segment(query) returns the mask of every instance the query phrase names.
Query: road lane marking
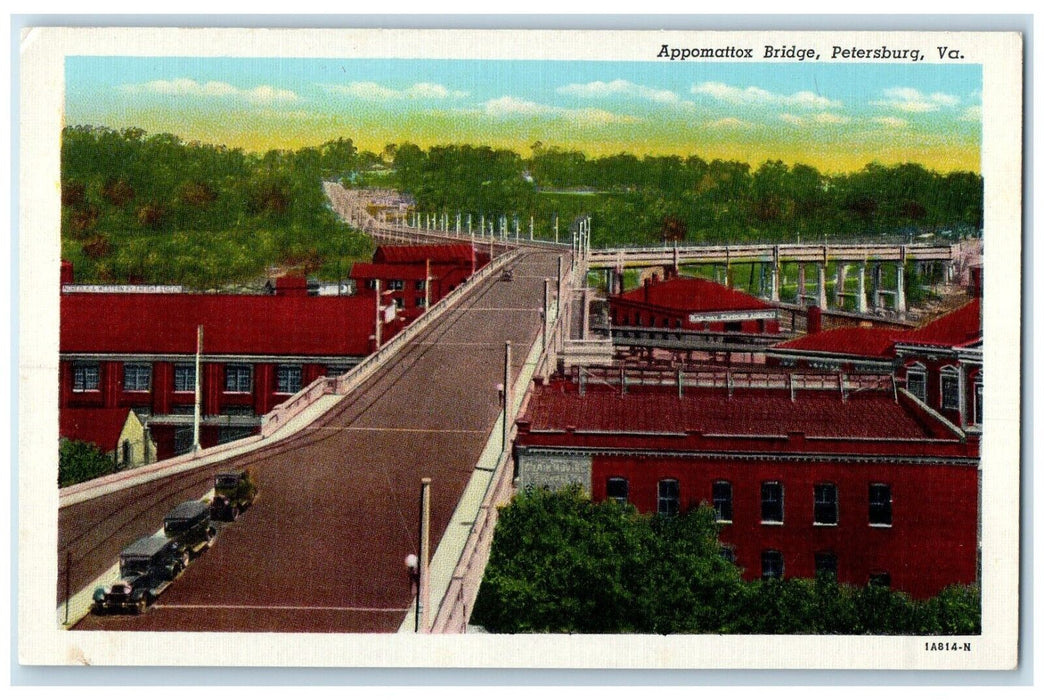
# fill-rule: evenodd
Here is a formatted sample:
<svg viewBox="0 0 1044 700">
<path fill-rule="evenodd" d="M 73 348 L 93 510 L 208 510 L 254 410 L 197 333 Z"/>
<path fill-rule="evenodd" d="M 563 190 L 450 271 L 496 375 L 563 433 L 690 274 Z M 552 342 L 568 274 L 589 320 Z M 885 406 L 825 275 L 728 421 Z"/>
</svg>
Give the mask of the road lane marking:
<svg viewBox="0 0 1044 700">
<path fill-rule="evenodd" d="M 205 609 L 228 610 L 279 610 L 302 611 L 339 611 L 362 612 L 394 612 L 401 613 L 406 612 L 411 608 L 388 608 L 345 606 L 319 606 L 263 605 L 225 604 L 169 604 L 157 603 L 152 606 L 153 609 Z"/>
</svg>

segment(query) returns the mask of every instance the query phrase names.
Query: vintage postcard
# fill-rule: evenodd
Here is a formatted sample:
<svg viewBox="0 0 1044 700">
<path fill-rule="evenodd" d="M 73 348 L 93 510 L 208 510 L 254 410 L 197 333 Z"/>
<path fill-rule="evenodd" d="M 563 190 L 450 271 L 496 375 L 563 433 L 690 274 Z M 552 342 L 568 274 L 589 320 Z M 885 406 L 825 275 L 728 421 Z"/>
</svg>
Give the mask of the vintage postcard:
<svg viewBox="0 0 1044 700">
<path fill-rule="evenodd" d="M 1009 670 L 1018 666 L 1021 335 L 1022 36 L 1003 32 L 837 32 L 36 28 L 21 36 L 19 280 L 19 660 L 24 665 Z"/>
</svg>

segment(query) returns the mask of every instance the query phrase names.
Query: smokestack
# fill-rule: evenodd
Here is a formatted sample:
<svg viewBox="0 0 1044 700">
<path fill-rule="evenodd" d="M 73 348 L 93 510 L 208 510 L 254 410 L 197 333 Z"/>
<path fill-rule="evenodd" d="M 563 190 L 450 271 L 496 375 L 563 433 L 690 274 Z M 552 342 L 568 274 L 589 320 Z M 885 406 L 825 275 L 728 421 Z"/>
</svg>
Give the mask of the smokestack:
<svg viewBox="0 0 1044 700">
<path fill-rule="evenodd" d="M 818 306 L 810 306 L 807 310 L 807 317 L 806 330 L 808 334 L 817 333 L 822 330 L 822 309 Z"/>
</svg>

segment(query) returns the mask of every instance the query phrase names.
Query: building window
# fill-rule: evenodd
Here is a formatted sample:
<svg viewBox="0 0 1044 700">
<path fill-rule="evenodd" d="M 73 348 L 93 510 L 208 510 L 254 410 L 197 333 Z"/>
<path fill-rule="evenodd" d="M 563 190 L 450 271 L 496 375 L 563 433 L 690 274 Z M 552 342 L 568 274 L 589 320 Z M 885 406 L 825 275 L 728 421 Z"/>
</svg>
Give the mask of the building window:
<svg viewBox="0 0 1044 700">
<path fill-rule="evenodd" d="M 393 279 L 388 281 L 388 289 L 394 291 L 400 291 L 404 289 L 404 281 L 400 279 Z"/>
<path fill-rule="evenodd" d="M 176 364 L 174 368 L 174 392 L 195 392 L 195 364 Z"/>
<path fill-rule="evenodd" d="M 906 381 L 906 385 L 907 391 L 921 401 L 926 403 L 926 374 L 924 366 L 920 364 L 914 364 L 907 368 Z"/>
<path fill-rule="evenodd" d="M 892 503 L 890 485 L 882 483 L 871 483 L 869 486 L 869 521 L 870 525 L 884 526 L 890 526 L 892 523 Z"/>
<path fill-rule="evenodd" d="M 416 280 L 414 284 L 414 286 L 415 290 L 419 291 L 423 291 L 425 287 L 425 283 L 424 280 Z"/>
<path fill-rule="evenodd" d="M 780 482 L 771 481 L 773 482 L 763 482 L 761 488 L 761 519 L 763 523 L 782 523 L 784 519 L 783 486 Z"/>
<path fill-rule="evenodd" d="M 225 366 L 225 388 L 226 392 L 237 393 L 249 393 L 252 389 L 252 366 L 247 364 L 230 364 Z"/>
<path fill-rule="evenodd" d="M 338 377 L 348 372 L 351 369 L 345 365 L 327 365 L 325 372 L 326 377 Z"/>
<path fill-rule="evenodd" d="M 194 433 L 192 427 L 176 427 L 174 434 L 174 451 L 176 455 L 184 454 L 191 450 L 193 446 L 193 437 Z"/>
<path fill-rule="evenodd" d="M 623 504 L 628 503 L 629 488 L 628 479 L 620 477 L 609 477 L 607 481 L 606 492 L 607 499 Z"/>
<path fill-rule="evenodd" d="M 940 377 L 941 395 L 941 408 L 949 410 L 960 410 L 960 402 L 959 373 L 957 369 L 953 367 L 944 367 L 941 371 Z"/>
<path fill-rule="evenodd" d="M 870 573 L 868 584 L 872 586 L 881 586 L 887 588 L 891 587 L 891 581 L 890 574 L 885 571 L 878 571 Z"/>
<path fill-rule="evenodd" d="M 742 322 L 737 321 L 724 322 L 724 332 L 740 332 L 742 329 Z"/>
<path fill-rule="evenodd" d="M 736 560 L 735 548 L 726 545 L 720 548 L 720 553 L 723 558 L 731 564 L 735 564 Z"/>
<path fill-rule="evenodd" d="M 837 556 L 834 552 L 828 551 L 814 553 L 815 571 L 816 575 L 829 574 L 836 578 L 838 567 L 838 561 Z"/>
<path fill-rule="evenodd" d="M 679 510 L 679 484 L 677 480 L 673 479 L 665 479 L 658 482 L 658 504 L 657 511 L 659 515 L 670 516 L 676 515 Z"/>
<path fill-rule="evenodd" d="M 96 363 L 84 363 L 74 365 L 73 370 L 73 391 L 78 392 L 97 391 L 99 388 L 99 365 Z"/>
<path fill-rule="evenodd" d="M 836 525 L 838 521 L 838 493 L 836 485 L 831 483 L 814 484 L 814 523 L 818 525 Z"/>
<path fill-rule="evenodd" d="M 149 391 L 151 386 L 151 374 L 152 368 L 150 364 L 127 363 L 123 367 L 123 372 L 124 376 L 123 387 L 124 391 Z"/>
<path fill-rule="evenodd" d="M 718 522 L 732 522 L 733 518 L 732 497 L 732 489 L 731 482 L 720 480 L 714 482 L 712 486 L 712 499 Z"/>
<path fill-rule="evenodd" d="M 254 429 L 247 427 L 221 427 L 218 433 L 218 444 L 223 444 L 248 437 L 254 434 Z"/>
<path fill-rule="evenodd" d="M 377 279 L 365 279 L 365 285 L 366 289 L 373 290 L 377 289 Z"/>
<path fill-rule="evenodd" d="M 425 297 L 421 296 L 417 296 L 415 299 L 415 307 L 420 308 L 426 308 L 427 305 Z"/>
<path fill-rule="evenodd" d="M 396 308 L 396 309 L 400 309 L 400 310 L 404 308 L 404 301 L 402 298 L 396 297 L 394 300 L 394 304 Z"/>
<path fill-rule="evenodd" d="M 974 390 L 972 406 L 972 424 L 978 425 L 982 423 L 983 409 L 983 383 L 981 373 L 976 379 L 974 383 Z"/>
<path fill-rule="evenodd" d="M 766 550 L 761 553 L 762 579 L 779 579 L 783 577 L 784 569 L 783 553 L 777 550 Z"/>
<path fill-rule="evenodd" d="M 276 389 L 277 393 L 293 394 L 301 389 L 301 367 L 297 365 L 278 365 L 276 373 L 277 387 Z"/>
<path fill-rule="evenodd" d="M 253 405 L 230 405 L 222 408 L 222 414 L 230 416 L 244 416 L 251 417 L 255 416 Z"/>
</svg>

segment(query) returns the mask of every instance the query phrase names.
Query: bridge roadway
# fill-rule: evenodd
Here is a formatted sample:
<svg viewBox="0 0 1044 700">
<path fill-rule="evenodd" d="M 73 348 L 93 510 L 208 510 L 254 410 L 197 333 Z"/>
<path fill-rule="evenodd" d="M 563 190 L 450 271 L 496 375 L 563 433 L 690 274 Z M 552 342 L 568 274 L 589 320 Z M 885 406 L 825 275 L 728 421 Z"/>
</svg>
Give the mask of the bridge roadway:
<svg viewBox="0 0 1044 700">
<path fill-rule="evenodd" d="M 60 558 L 65 548 L 73 551 L 73 591 L 78 590 L 113 563 L 121 546 L 157 528 L 165 512 L 179 501 L 203 496 L 215 471 L 245 467 L 254 469 L 260 486 L 260 498 L 238 521 L 223 528 L 210 551 L 195 561 L 143 616 L 88 616 L 77 625 L 78 630 L 110 630 L 395 632 L 413 599 L 403 560 L 406 554 L 417 551 L 419 480 L 430 475 L 432 546 L 438 543 L 500 412 L 497 383 L 503 380 L 504 341 L 513 342 L 513 374 L 517 376 L 529 348 L 538 340 L 545 278 L 557 276 L 557 254 L 535 251 L 524 254 L 510 283 L 495 277 L 472 292 L 404 348 L 401 354 L 316 422 L 264 452 L 241 455 L 223 463 L 63 508 L 59 515 Z"/>
</svg>

